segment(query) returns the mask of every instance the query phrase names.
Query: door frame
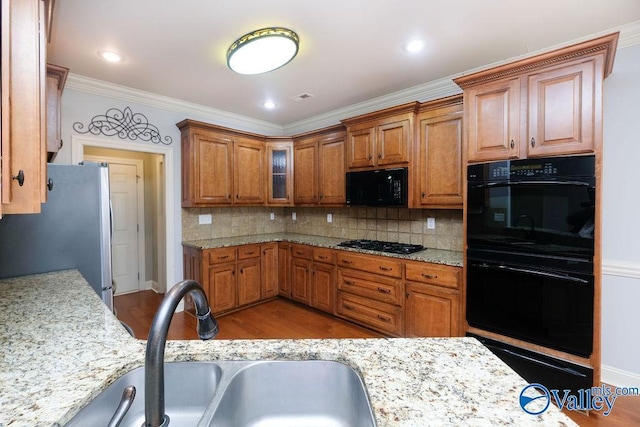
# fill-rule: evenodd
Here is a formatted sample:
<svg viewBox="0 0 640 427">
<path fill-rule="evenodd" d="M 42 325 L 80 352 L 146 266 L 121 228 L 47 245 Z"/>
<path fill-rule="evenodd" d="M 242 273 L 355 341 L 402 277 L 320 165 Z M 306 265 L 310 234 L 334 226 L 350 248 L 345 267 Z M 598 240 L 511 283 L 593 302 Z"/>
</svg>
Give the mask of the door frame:
<svg viewBox="0 0 640 427">
<path fill-rule="evenodd" d="M 103 156 L 83 155 L 83 159 L 90 161 L 105 161 L 109 163 L 132 165 L 136 166 L 136 201 L 138 206 L 137 211 L 137 220 L 139 228 L 137 232 L 138 260 L 138 269 L 139 275 L 137 281 L 137 290 L 148 289 L 144 286 L 146 275 L 145 229 L 144 176 L 144 164 L 143 160 L 122 158 L 115 156 Z"/>
<path fill-rule="evenodd" d="M 84 156 L 84 147 L 89 146 L 103 148 L 159 154 L 164 156 L 164 189 L 165 231 L 164 235 L 165 239 L 164 245 L 165 263 L 166 292 L 176 283 L 180 280 L 177 276 L 176 271 L 176 266 L 175 211 L 175 195 L 174 182 L 175 160 L 174 150 L 173 147 L 138 144 L 133 143 L 129 141 L 116 141 L 112 139 L 81 135 L 71 135 L 72 160 L 72 164 L 76 164 L 82 161 Z"/>
</svg>

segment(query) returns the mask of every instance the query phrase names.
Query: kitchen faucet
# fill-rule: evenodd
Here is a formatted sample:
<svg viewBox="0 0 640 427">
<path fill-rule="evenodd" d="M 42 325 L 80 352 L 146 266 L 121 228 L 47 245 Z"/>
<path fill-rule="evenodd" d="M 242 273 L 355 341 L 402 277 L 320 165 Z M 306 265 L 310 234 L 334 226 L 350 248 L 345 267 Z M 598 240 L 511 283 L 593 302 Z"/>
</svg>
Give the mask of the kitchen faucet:
<svg viewBox="0 0 640 427">
<path fill-rule="evenodd" d="M 168 330 L 172 316 L 177 306 L 184 296 L 190 293 L 196 306 L 197 328 L 199 337 L 203 340 L 214 338 L 218 332 L 218 324 L 213 316 L 203 289 L 195 280 L 185 280 L 175 285 L 165 296 L 152 322 L 147 342 L 145 364 L 145 427 L 165 427 L 169 425 L 169 418 L 165 413 L 164 376 L 164 354 Z"/>
</svg>

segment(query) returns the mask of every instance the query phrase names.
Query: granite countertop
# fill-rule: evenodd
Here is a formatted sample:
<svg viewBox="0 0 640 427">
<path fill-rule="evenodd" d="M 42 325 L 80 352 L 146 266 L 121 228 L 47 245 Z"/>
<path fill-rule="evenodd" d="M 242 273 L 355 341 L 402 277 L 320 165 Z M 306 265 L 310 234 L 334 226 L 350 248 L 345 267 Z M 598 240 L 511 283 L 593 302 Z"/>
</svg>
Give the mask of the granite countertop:
<svg viewBox="0 0 640 427">
<path fill-rule="evenodd" d="M 171 341 L 167 343 L 165 361 L 207 360 L 310 359 L 337 360 L 354 367 L 363 376 L 379 427 L 446 425 L 576 425 L 553 405 L 540 416 L 530 416 L 520 409 L 517 396 L 527 383 L 473 338 L 408 339 L 382 339 L 295 340 Z M 62 426 L 104 388 L 125 372 L 144 363 L 145 341 L 131 338 L 77 271 L 71 270 L 38 275 L 0 280 L 0 385 L 0 426 Z"/>
<path fill-rule="evenodd" d="M 410 254 L 396 254 L 341 247 L 337 245 L 346 240 L 343 238 L 333 238 L 320 236 L 288 233 L 277 233 L 273 234 L 267 234 L 243 236 L 187 241 L 182 242 L 184 245 L 200 249 L 208 249 L 249 244 L 274 242 L 278 242 L 282 241 L 309 245 L 382 256 L 386 256 L 404 259 L 441 264 L 460 267 L 463 265 L 463 256 L 462 252 L 437 249 L 428 249 Z"/>
</svg>

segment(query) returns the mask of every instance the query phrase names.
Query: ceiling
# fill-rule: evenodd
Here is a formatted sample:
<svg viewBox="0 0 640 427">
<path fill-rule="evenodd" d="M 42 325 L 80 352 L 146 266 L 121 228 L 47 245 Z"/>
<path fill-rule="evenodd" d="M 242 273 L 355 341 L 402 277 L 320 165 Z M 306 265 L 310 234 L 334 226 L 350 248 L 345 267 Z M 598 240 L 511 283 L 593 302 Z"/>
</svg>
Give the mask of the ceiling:
<svg viewBox="0 0 640 427">
<path fill-rule="evenodd" d="M 640 20 L 640 0 L 325 0 L 321 1 L 249 0 L 185 0 L 56 0 L 52 37 L 48 49 L 48 62 L 69 67 L 71 73 L 172 98 L 282 126 L 286 126 L 350 106 L 453 76 L 511 58 L 561 45 Z M 248 32 L 268 26 L 285 26 L 297 32 L 300 38 L 300 51 L 292 62 L 280 69 L 261 75 L 238 75 L 226 67 L 226 51 L 233 41 Z M 123 63 L 110 64 L 98 57 L 97 50 L 116 50 L 127 58 Z M 403 49 L 404 43 L 415 38 L 425 40 L 425 48 L 417 54 L 410 54 Z M 262 105 L 267 99 L 276 102 L 276 108 L 268 111 Z M 300 102 L 289 99 L 304 93 L 314 95 Z"/>
</svg>

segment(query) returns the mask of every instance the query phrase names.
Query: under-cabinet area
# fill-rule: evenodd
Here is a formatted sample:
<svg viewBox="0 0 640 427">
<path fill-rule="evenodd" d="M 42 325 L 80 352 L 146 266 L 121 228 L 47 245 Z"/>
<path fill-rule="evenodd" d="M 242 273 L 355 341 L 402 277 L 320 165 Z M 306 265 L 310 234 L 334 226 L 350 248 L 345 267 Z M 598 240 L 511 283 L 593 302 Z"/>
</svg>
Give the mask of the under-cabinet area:
<svg viewBox="0 0 640 427">
<path fill-rule="evenodd" d="M 201 283 L 209 299 L 213 313 L 220 315 L 280 296 L 352 322 L 391 337 L 438 337 L 461 336 L 462 315 L 461 306 L 461 281 L 462 269 L 457 258 L 460 254 L 456 252 L 447 253 L 450 265 L 442 264 L 437 250 L 431 256 L 435 263 L 408 257 L 385 256 L 335 248 L 339 240 L 323 238 L 322 246 L 312 244 L 313 236 L 277 238 L 270 242 L 268 235 L 254 237 L 256 243 L 228 245 L 233 239 L 225 239 L 227 246 L 215 247 L 222 242 L 216 239 L 183 243 L 185 279 L 194 279 Z M 327 240 L 336 240 L 328 245 Z"/>
</svg>

